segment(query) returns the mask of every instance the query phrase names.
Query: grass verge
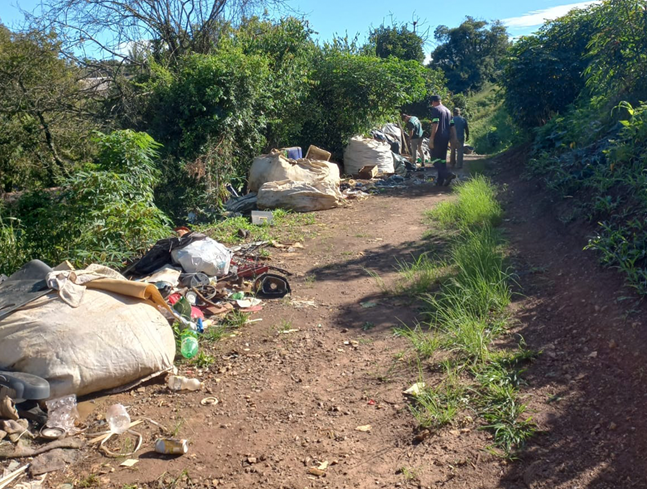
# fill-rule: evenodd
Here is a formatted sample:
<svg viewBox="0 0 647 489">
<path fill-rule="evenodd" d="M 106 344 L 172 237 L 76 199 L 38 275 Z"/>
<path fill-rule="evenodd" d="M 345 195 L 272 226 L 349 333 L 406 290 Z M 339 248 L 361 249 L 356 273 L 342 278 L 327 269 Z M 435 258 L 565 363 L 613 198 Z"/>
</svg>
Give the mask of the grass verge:
<svg viewBox="0 0 647 489">
<path fill-rule="evenodd" d="M 431 365 L 438 354 L 443 358 L 444 373 L 441 384 L 424 388 L 411 405 L 411 412 L 422 428 L 435 429 L 454 423 L 458 414 L 476 415 L 482 427 L 493 434 L 493 450 L 503 456 L 512 458 L 534 432 L 533 420 L 525 415 L 526 407 L 520 399 L 519 389 L 522 382 L 522 365 L 534 355 L 524 348 L 523 340 L 514 350 L 495 346 L 494 341 L 507 331 L 508 323 L 507 309 L 512 299 L 511 285 L 514 280 L 504 261 L 506 243 L 496 227 L 500 222 L 503 212 L 497 200 L 497 190 L 487 178 L 478 176 L 458 186 L 456 199 L 442 204 L 428 213 L 430 218 L 440 223 L 442 227 L 456 231 L 442 266 L 449 274 L 433 294 L 423 292 L 428 289 L 427 276 L 420 280 L 419 296 L 427 305 L 426 322 L 413 328 L 399 328 L 396 333 L 408 339 L 420 365 Z M 410 279 L 410 269 L 417 267 L 415 262 L 408 266 L 400 266 L 402 274 Z M 429 262 L 424 268 L 433 268 L 434 264 Z"/>
</svg>

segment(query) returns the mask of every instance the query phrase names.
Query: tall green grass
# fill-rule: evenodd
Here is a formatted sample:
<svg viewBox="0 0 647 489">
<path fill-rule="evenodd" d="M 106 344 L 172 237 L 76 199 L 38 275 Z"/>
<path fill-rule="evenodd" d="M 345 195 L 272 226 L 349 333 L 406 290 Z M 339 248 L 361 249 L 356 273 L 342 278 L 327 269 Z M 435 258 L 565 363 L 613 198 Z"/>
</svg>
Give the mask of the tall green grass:
<svg viewBox="0 0 647 489">
<path fill-rule="evenodd" d="M 443 227 L 460 229 L 486 225 L 495 226 L 499 225 L 502 219 L 503 211 L 497 199 L 497 189 L 486 176 L 478 175 L 471 179 L 456 186 L 457 199 L 453 201 L 445 201 L 426 213 L 428 217 L 437 222 Z"/>
<path fill-rule="evenodd" d="M 456 200 L 443 203 L 427 214 L 445 227 L 458 230 L 450 246 L 448 258 L 443 267 L 450 272 L 450 278 L 443 281 L 438 292 L 419 294 L 427 306 L 427 323 L 412 329 L 402 328 L 396 331 L 409 340 L 419 358 L 429 360 L 441 349 L 450 353 L 454 367 L 451 376 L 437 386 L 417 396 L 411 409 L 414 416 L 423 427 L 436 429 L 451 422 L 460 411 L 469 407 L 479 413 L 485 427 L 493 433 L 496 446 L 508 457 L 534 433 L 534 425 L 530 418 L 524 418 L 525 405 L 518 400 L 518 360 L 528 356 L 508 354 L 495 347 L 493 343 L 507 328 L 506 311 L 512 299 L 512 277 L 505 265 L 505 242 L 496 227 L 501 221 L 503 211 L 496 198 L 497 190 L 487 178 L 478 176 L 458 186 Z M 457 377 L 456 371 L 468 372 L 472 375 Z"/>
</svg>

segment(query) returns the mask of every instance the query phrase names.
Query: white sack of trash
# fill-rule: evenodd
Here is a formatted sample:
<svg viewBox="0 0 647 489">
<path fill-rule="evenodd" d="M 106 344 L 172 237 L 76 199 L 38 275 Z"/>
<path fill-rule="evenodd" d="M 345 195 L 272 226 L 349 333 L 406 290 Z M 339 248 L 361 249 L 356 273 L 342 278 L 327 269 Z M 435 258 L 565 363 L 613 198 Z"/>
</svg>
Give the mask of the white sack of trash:
<svg viewBox="0 0 647 489">
<path fill-rule="evenodd" d="M 325 183 L 320 183 L 315 186 L 310 183 L 286 180 L 281 181 L 269 182 L 262 185 L 257 194 L 257 204 L 259 209 L 274 209 L 278 208 L 289 209 L 298 212 L 307 212 L 330 209 L 339 206 L 343 197 L 337 185 Z"/>
<path fill-rule="evenodd" d="M 308 183 L 315 186 L 324 185 L 340 185 L 340 170 L 337 164 L 328 162 L 304 159 L 294 160 L 287 160 L 280 151 L 273 151 L 272 153 L 255 158 L 250 169 L 248 181 L 248 192 L 257 192 L 265 183 L 288 180 Z"/>
<path fill-rule="evenodd" d="M 348 175 L 356 175 L 365 166 L 377 165 L 380 173 L 394 173 L 394 163 L 390 144 L 372 139 L 364 138 L 360 136 L 354 136 L 350 141 L 344 152 L 344 173 Z"/>
<path fill-rule="evenodd" d="M 50 397 L 55 398 L 73 394 L 79 396 L 123 386 L 159 372 L 172 368 L 176 349 L 173 331 L 164 315 L 151 302 L 100 290 L 86 289 L 79 307 L 72 307 L 62 300 L 56 290 L 30 303 L 0 320 L 0 369 L 28 373 L 47 379 L 50 384 Z"/>
</svg>

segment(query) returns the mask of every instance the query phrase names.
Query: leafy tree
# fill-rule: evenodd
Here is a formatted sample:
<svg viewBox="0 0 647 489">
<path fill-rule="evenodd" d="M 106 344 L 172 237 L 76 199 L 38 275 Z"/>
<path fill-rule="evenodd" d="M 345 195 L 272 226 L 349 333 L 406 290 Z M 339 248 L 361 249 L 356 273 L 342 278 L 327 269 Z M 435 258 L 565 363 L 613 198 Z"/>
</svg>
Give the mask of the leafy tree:
<svg viewBox="0 0 647 489">
<path fill-rule="evenodd" d="M 344 147 L 352 136 L 365 133 L 381 122 L 396 117 L 401 105 L 424 99 L 432 78 L 432 73 L 416 61 L 405 61 L 395 58 L 382 59 L 370 56 L 359 56 L 340 51 L 334 48 L 325 48 L 317 55 L 313 76 L 316 86 L 303 108 L 310 114 L 301 134 L 301 145 L 315 144 L 333 152 L 336 158 L 340 158 Z"/>
<path fill-rule="evenodd" d="M 33 188 L 56 185 L 60 178 L 70 173 L 76 164 L 90 154 L 89 134 L 97 126 L 93 120 L 92 91 L 87 89 L 80 81 L 82 74 L 78 67 L 59 56 L 60 42 L 54 33 L 45 34 L 37 31 L 14 33 L 0 25 L 0 185 L 7 191 L 17 188 Z"/>
<path fill-rule="evenodd" d="M 595 26 L 595 31 L 591 40 L 588 58 L 591 62 L 586 72 L 588 88 L 594 93 L 603 95 L 610 92 L 615 93 L 615 102 L 629 96 L 634 103 L 647 98 L 647 85 L 644 81 L 647 77 L 647 2 L 643 0 L 608 0 L 590 10 Z"/>
<path fill-rule="evenodd" d="M 511 48 L 509 57 L 506 61 L 501 83 L 506 89 L 506 103 L 509 111 L 517 122 L 525 127 L 534 127 L 546 123 L 552 115 L 563 112 L 578 96 L 585 85 L 585 79 L 583 75 L 589 64 L 588 46 L 595 31 L 595 19 L 589 10 L 574 10 L 568 15 L 547 23 L 534 35 L 521 38 Z"/>
<path fill-rule="evenodd" d="M 403 60 L 414 60 L 422 63 L 425 57 L 423 49 L 424 39 L 416 33 L 409 30 L 406 25 L 387 27 L 383 25 L 371 31 L 369 37 L 369 46 L 374 49 L 377 56 L 383 58 L 388 58 L 390 55 Z"/>
<path fill-rule="evenodd" d="M 479 90 L 487 81 L 494 81 L 510 44 L 505 26 L 499 21 L 490 23 L 469 17 L 457 28 L 450 28 L 440 25 L 435 32 L 435 38 L 440 43 L 432 53 L 430 66 L 437 67 L 443 70 L 446 76 L 448 88 L 454 92 L 463 92 L 469 90 Z"/>
</svg>

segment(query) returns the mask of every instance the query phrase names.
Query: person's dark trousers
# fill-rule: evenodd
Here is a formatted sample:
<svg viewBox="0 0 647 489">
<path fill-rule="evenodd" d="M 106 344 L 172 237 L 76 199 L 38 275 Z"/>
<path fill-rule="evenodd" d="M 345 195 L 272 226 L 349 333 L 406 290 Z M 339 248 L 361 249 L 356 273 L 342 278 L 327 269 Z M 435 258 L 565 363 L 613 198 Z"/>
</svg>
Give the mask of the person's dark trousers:
<svg viewBox="0 0 647 489">
<path fill-rule="evenodd" d="M 436 184 L 439 186 L 443 185 L 449 173 L 447 167 L 447 163 L 437 159 L 434 163 L 434 167 L 435 167 L 438 173 Z"/>
<path fill-rule="evenodd" d="M 443 185 L 446 179 L 449 175 L 446 162 L 448 145 L 449 141 L 442 141 L 434 140 L 434 147 L 431 152 L 432 161 L 434 162 L 434 167 L 438 170 L 437 185 Z"/>
</svg>

